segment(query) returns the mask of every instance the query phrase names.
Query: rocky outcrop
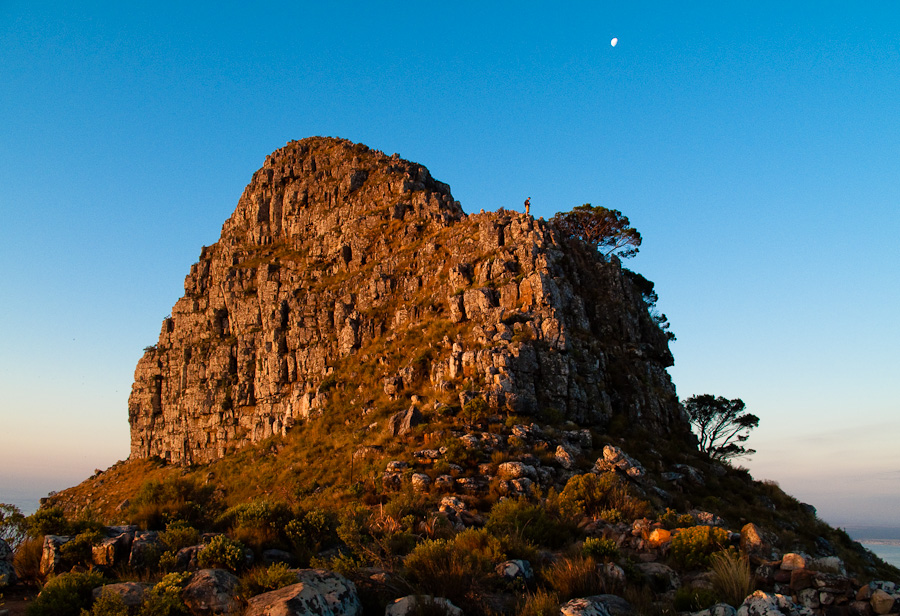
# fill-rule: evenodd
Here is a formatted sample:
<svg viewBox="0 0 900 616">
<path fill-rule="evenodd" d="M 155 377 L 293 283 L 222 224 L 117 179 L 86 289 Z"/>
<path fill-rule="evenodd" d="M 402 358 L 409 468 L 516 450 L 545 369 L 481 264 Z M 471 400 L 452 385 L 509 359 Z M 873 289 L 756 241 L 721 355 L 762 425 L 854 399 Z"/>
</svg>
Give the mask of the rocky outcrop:
<svg viewBox="0 0 900 616">
<path fill-rule="evenodd" d="M 137 366 L 129 406 L 132 458 L 157 456 L 175 463 L 205 462 L 224 456 L 226 452 L 286 431 L 327 411 L 336 397 L 358 412 L 360 427 L 384 424 L 406 397 L 476 409 L 509 409 L 519 414 L 568 419 L 584 425 L 602 425 L 618 416 L 660 434 L 689 434 L 666 369 L 672 362 L 666 336 L 653 319 L 632 275 L 585 244 L 564 238 L 550 223 L 507 210 L 466 216 L 446 185 L 432 178 L 426 167 L 339 139 L 312 138 L 290 144 L 270 155 L 245 190 L 215 245 L 205 247 L 185 280 L 185 293 L 164 321 L 157 345 L 147 348 Z"/>
</svg>

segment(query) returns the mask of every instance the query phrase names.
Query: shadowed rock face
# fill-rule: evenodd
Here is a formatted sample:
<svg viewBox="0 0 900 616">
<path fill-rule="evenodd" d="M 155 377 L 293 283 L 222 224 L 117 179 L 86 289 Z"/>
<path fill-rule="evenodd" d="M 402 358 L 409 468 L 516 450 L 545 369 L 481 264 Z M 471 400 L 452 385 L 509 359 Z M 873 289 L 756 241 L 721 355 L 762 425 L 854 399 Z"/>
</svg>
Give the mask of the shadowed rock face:
<svg viewBox="0 0 900 616">
<path fill-rule="evenodd" d="M 412 394 L 423 403 L 463 403 L 477 396 L 488 408 L 569 419 L 584 425 L 602 425 L 617 416 L 662 434 L 688 431 L 665 367 L 672 363 L 666 336 L 652 320 L 638 290 L 616 260 L 606 261 L 588 246 L 566 240 L 547 222 L 505 210 L 466 216 L 444 183 L 434 180 L 423 166 L 339 139 L 311 138 L 292 143 L 270 155 L 246 188 L 216 244 L 205 248 L 185 280 L 185 293 L 163 322 L 159 342 L 138 361 L 129 406 L 132 457 L 158 456 L 177 463 L 206 462 L 223 456 L 227 451 L 283 432 L 326 411 L 335 391 L 359 391 L 347 404 L 360 414 L 391 414 Z"/>
</svg>

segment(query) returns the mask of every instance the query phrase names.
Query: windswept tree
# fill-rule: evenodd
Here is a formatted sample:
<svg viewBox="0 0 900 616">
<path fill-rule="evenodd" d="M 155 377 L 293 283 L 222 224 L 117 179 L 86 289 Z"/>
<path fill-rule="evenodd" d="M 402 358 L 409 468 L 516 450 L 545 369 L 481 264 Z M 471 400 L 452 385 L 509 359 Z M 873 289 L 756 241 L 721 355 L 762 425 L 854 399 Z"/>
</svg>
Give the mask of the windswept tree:
<svg viewBox="0 0 900 616">
<path fill-rule="evenodd" d="M 640 233 L 630 225 L 629 219 L 618 210 L 610 209 L 601 206 L 593 207 L 590 203 L 575 207 L 572 211 L 558 213 L 550 220 L 567 236 L 582 240 L 592 245 L 606 257 L 614 254 L 620 258 L 631 258 L 637 253 L 642 240 Z"/>
<path fill-rule="evenodd" d="M 755 453 L 754 449 L 745 448 L 742 444 L 748 440 L 750 430 L 759 426 L 759 418 L 751 413 L 745 413 L 745 403 L 740 399 L 729 400 L 723 397 L 705 394 L 690 397 L 683 403 L 699 439 L 701 451 L 708 454 L 711 458 L 722 461 Z"/>
</svg>

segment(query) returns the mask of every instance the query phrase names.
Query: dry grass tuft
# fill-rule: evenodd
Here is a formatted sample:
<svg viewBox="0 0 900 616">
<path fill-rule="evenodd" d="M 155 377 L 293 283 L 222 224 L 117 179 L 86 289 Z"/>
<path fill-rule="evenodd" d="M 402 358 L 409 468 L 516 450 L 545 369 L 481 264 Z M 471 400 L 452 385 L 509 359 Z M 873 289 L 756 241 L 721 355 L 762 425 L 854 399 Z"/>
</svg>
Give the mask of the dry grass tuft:
<svg viewBox="0 0 900 616">
<path fill-rule="evenodd" d="M 739 607 L 754 588 L 753 577 L 748 560 L 731 551 L 725 550 L 710 555 L 713 574 L 713 588 L 723 601 L 734 607 Z"/>
</svg>

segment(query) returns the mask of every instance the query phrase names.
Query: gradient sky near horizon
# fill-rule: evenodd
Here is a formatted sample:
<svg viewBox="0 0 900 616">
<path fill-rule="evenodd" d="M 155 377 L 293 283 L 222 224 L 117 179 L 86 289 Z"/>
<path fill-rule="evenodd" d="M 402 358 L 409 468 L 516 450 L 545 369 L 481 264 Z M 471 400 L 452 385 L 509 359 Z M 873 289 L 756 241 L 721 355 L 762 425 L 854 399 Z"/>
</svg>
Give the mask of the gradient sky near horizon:
<svg viewBox="0 0 900 616">
<path fill-rule="evenodd" d="M 537 3 L 270 2 L 251 9 L 240 3 L 0 2 L 0 431 L 0 502 L 22 502 L 71 485 L 129 455 L 127 400 L 136 362 L 183 291 L 183 280 L 203 245 L 213 244 L 251 176 L 269 153 L 291 140 L 313 135 L 341 136 L 425 164 L 469 211 L 517 208 L 530 196 L 533 215 L 548 217 L 586 202 L 622 210 L 644 236 L 641 253 L 626 265 L 654 281 L 675 335 L 673 378 L 681 398 L 703 393 L 742 398 L 762 422 L 748 443 L 759 451 L 746 464 L 757 479 L 772 479 L 835 525 L 900 525 L 900 6 L 896 2 L 846 3 L 599 2 Z"/>
</svg>

